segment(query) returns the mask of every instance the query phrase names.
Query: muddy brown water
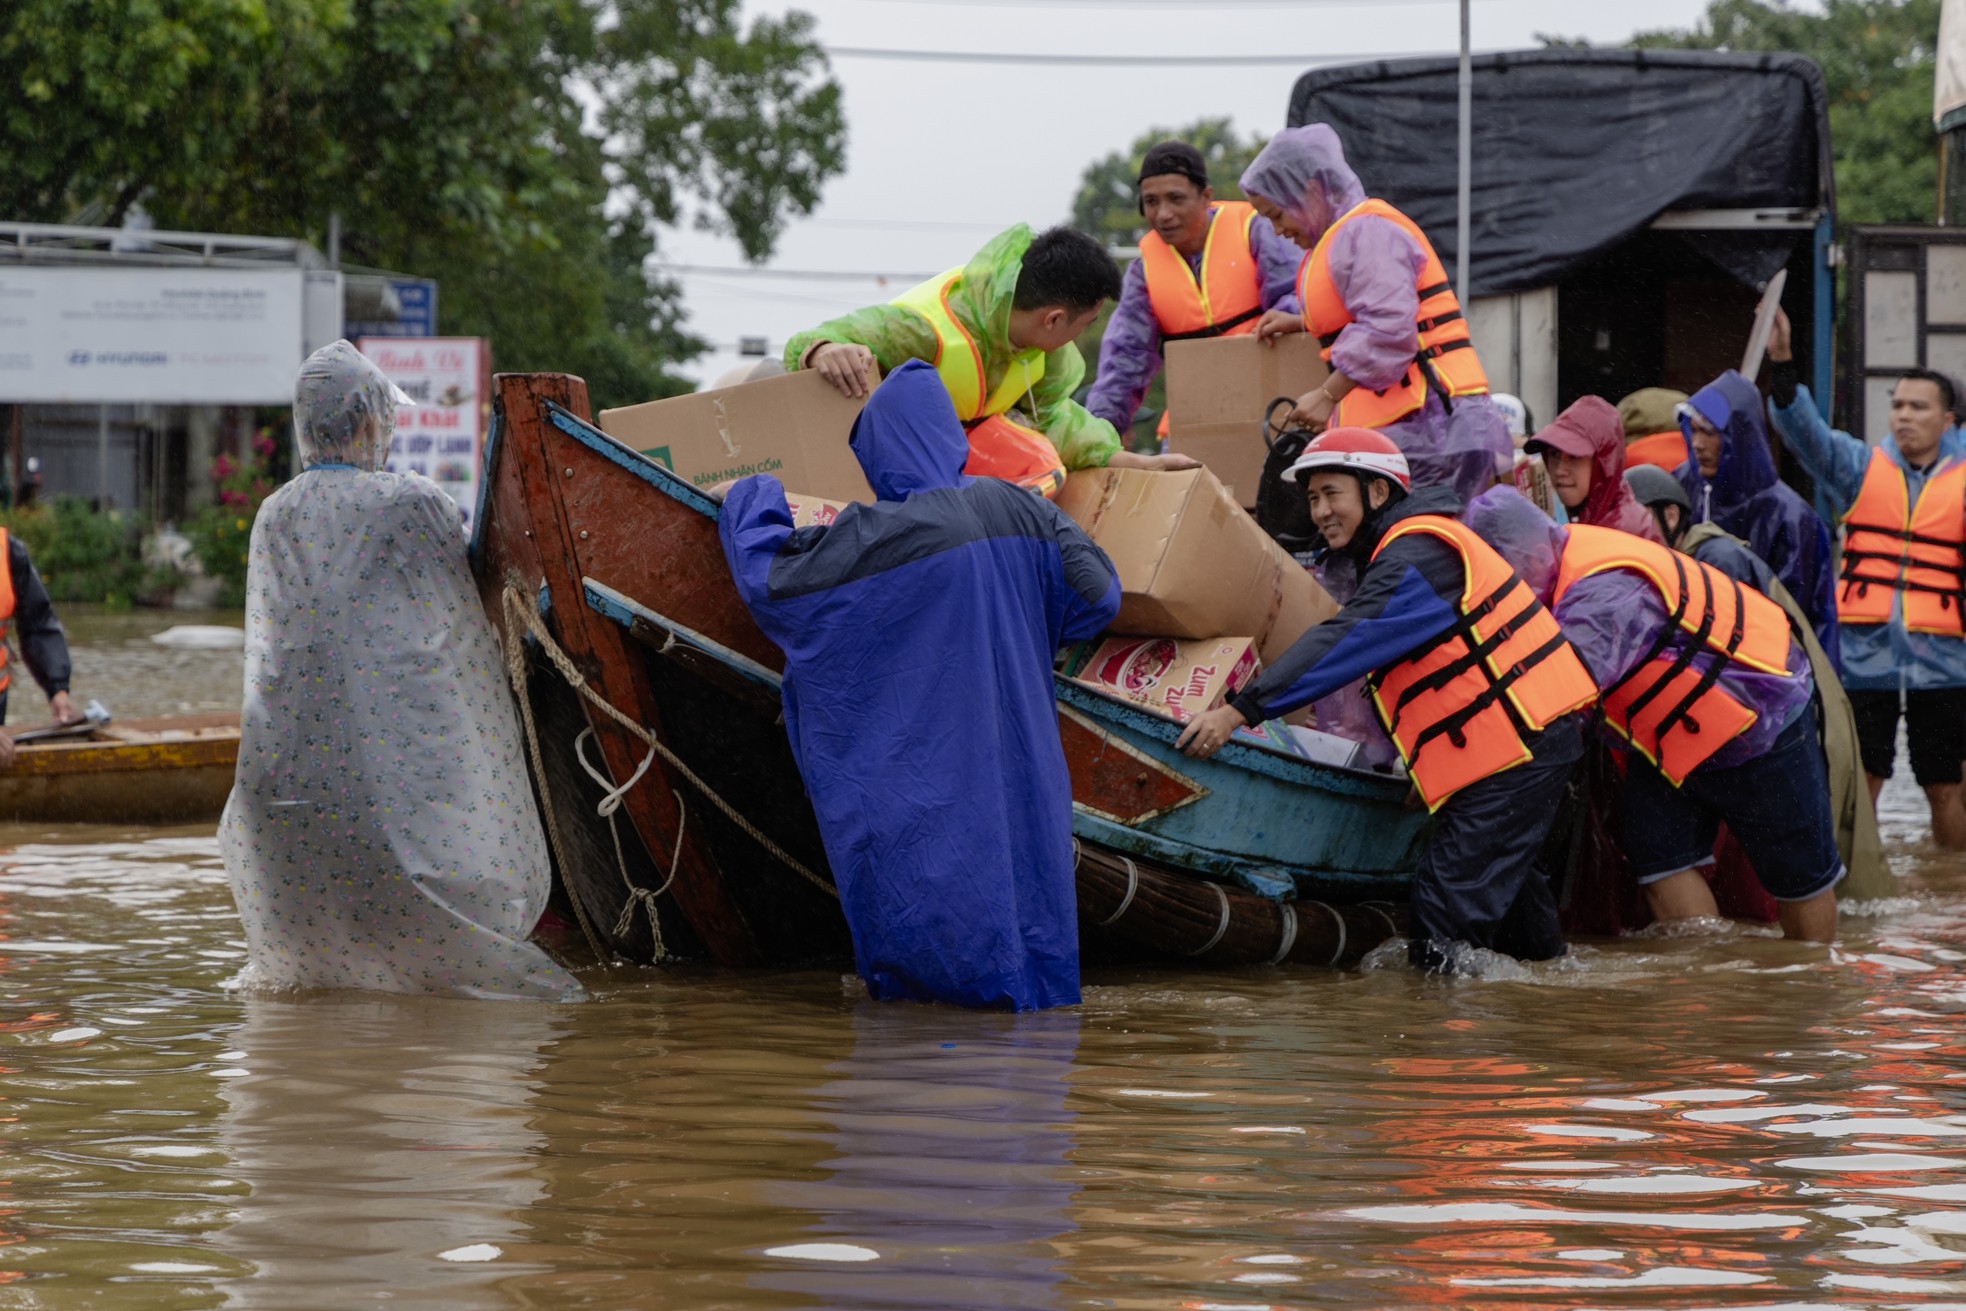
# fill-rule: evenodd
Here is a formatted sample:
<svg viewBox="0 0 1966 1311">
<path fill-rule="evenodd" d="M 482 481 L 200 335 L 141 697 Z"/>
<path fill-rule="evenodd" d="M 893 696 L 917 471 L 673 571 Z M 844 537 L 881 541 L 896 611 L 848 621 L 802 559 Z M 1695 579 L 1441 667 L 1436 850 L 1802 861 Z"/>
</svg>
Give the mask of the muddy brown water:
<svg viewBox="0 0 1966 1311">
<path fill-rule="evenodd" d="M 0 1308 L 881 1307 L 885 1308 L 1656 1307 L 1695 1308 L 1966 1307 L 1966 863 L 1919 840 L 1922 800 L 1902 779 L 1887 793 L 1885 826 L 1905 896 L 1846 919 L 1834 953 L 1743 930 L 1583 945 L 1569 960 L 1477 981 L 1429 982 L 1393 964 L 1345 976 L 1309 971 L 1096 973 L 1080 1010 L 1022 1018 L 870 1003 L 838 972 L 586 971 L 597 1000 L 568 1008 L 343 994 L 240 998 L 223 989 L 244 953 L 211 830 L 0 829 Z M 164 652 L 143 639 L 168 618 L 76 615 L 77 688 L 130 718 L 236 699 L 238 655 Z"/>
</svg>

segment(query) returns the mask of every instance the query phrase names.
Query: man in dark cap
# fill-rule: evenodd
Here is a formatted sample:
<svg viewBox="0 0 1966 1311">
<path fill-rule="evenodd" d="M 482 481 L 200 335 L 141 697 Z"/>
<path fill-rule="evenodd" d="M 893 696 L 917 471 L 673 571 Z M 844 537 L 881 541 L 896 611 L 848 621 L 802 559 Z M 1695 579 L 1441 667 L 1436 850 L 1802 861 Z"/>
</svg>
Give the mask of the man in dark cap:
<svg viewBox="0 0 1966 1311">
<path fill-rule="evenodd" d="M 1097 377 L 1086 408 L 1124 433 L 1161 366 L 1166 341 L 1252 333 L 1266 310 L 1299 311 L 1294 284 L 1303 253 L 1244 202 L 1216 202 L 1202 154 L 1187 142 L 1169 141 L 1154 146 L 1144 157 L 1138 180 L 1138 204 L 1151 229 L 1140 242 L 1140 258 L 1127 267 L 1120 296 L 1103 338 Z"/>
</svg>

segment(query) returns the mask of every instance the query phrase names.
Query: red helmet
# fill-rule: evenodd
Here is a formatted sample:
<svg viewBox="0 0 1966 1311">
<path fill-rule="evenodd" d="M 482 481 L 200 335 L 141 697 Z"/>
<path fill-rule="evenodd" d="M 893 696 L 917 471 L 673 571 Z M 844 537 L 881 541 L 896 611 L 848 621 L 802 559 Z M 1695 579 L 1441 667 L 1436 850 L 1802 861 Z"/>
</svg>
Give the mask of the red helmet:
<svg viewBox="0 0 1966 1311">
<path fill-rule="evenodd" d="M 1307 472 L 1320 469 L 1334 469 L 1359 474 L 1371 474 L 1396 482 L 1404 490 L 1411 491 L 1410 471 L 1406 458 L 1392 441 L 1376 430 L 1359 427 L 1340 427 L 1329 430 L 1312 440 L 1281 477 L 1288 482 L 1299 482 Z"/>
</svg>

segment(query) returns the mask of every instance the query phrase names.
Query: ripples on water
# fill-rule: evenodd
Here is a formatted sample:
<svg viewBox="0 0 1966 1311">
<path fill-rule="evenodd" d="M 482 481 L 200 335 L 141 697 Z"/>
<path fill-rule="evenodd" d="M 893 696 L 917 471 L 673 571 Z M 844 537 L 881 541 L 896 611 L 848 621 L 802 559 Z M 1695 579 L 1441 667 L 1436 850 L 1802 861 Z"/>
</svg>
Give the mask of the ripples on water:
<svg viewBox="0 0 1966 1311">
<path fill-rule="evenodd" d="M 1846 924 L 1836 959 L 1756 933 L 1608 942 L 1504 980 L 1428 982 L 1405 971 L 1100 975 L 1080 1012 L 1017 1018 L 864 1003 L 837 973 L 624 972 L 592 975 L 600 1000 L 570 1008 L 347 995 L 241 999 L 222 991 L 243 951 L 210 831 L 0 833 L 0 1162 L 0 1308 L 862 1307 L 1721 1307 L 1966 1306 L 1966 1073 L 1957 1036 L 1966 999 L 1966 887 L 1961 864 L 1912 844 L 1923 802 L 1900 782 L 1885 816 L 1911 896 Z"/>
</svg>

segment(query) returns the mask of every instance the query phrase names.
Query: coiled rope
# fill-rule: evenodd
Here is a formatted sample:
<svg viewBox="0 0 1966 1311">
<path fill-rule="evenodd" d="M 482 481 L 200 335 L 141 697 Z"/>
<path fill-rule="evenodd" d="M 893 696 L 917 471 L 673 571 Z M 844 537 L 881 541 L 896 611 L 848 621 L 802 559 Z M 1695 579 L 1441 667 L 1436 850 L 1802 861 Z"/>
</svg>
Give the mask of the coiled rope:
<svg viewBox="0 0 1966 1311">
<path fill-rule="evenodd" d="M 535 774 L 546 795 L 545 771 L 527 691 L 529 672 L 522 637 L 529 633 L 539 644 L 557 673 L 584 699 L 649 748 L 648 754 L 627 782 L 617 786 L 589 764 L 580 743 L 594 731 L 588 727 L 575 741 L 575 752 L 583 769 L 606 790 L 596 814 L 609 819 L 613 831 L 613 816 L 627 792 L 639 782 L 658 755 L 728 819 L 782 865 L 837 899 L 838 889 L 778 845 L 722 797 L 649 730 L 598 694 L 545 627 L 544 620 L 516 587 L 508 584 L 501 594 L 508 675 L 519 700 Z M 654 893 L 638 887 L 628 878 L 617 833 L 613 834 L 619 868 L 630 895 L 616 934 L 624 932 L 635 904 L 643 904 L 655 928 L 654 898 L 670 886 L 680 865 L 683 831 L 687 817 L 680 795 L 673 791 L 679 806 L 678 834 L 668 878 Z M 584 934 L 598 955 L 606 956 L 576 896 L 574 905 Z M 552 806 L 548 797 L 548 828 L 566 869 L 565 848 L 552 818 Z M 662 946 L 658 930 L 656 937 L 658 953 Z"/>
</svg>

